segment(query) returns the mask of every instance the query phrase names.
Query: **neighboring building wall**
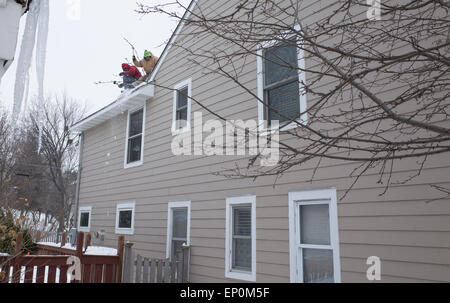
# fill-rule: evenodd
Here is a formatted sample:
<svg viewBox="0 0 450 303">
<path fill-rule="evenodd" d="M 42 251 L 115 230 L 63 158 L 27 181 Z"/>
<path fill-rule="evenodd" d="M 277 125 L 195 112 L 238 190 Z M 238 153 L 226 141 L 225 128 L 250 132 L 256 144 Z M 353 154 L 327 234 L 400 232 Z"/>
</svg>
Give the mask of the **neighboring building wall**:
<svg viewBox="0 0 450 303">
<path fill-rule="evenodd" d="M 113 247 L 116 243 L 115 225 L 117 204 L 121 202 L 136 202 L 134 235 L 126 235 L 126 240 L 135 243 L 135 247 L 142 255 L 165 258 L 168 205 L 169 201 L 191 201 L 191 282 L 237 282 L 225 277 L 225 209 L 227 197 L 241 195 L 256 195 L 256 234 L 257 282 L 289 282 L 289 243 L 288 192 L 293 191 L 336 187 L 339 199 L 355 179 L 348 176 L 358 164 L 332 160 L 322 160 L 312 183 L 310 179 L 317 162 L 312 161 L 306 165 L 290 170 L 277 181 L 272 177 L 261 177 L 255 181 L 246 179 L 236 180 L 212 175 L 226 168 L 232 168 L 239 157 L 174 156 L 171 151 L 173 92 L 156 86 L 155 97 L 146 104 L 144 165 L 124 170 L 124 159 L 127 112 L 86 132 L 81 183 L 80 206 L 92 206 L 91 233 L 105 228 L 105 242 L 99 242 Z M 429 186 L 434 183 L 450 189 L 450 155 L 437 155 L 429 158 L 420 176 L 405 184 L 393 185 L 385 195 L 379 196 L 385 186 L 378 183 L 378 171 L 368 171 L 343 200 L 338 201 L 341 274 L 343 282 L 366 282 L 366 258 L 377 255 L 382 261 L 382 282 L 450 281 L 450 200 L 426 201 L 442 196 Z M 174 46 L 169 52 L 155 79 L 157 85 L 171 87 L 192 77 L 192 96 L 227 119 L 257 119 L 257 104 L 253 97 L 235 84 L 217 75 L 207 75 L 188 62 L 189 54 Z M 253 91 L 257 90 L 256 63 L 256 58 L 246 63 L 240 79 Z M 415 173 L 411 169 L 416 164 L 414 159 L 398 161 L 392 179 L 403 179 Z M 183 47 L 213 45 L 220 42 L 209 37 L 184 40 Z M 201 2 L 202 8 L 223 9 L 235 6 L 235 0 L 225 4 L 209 0 Z M 202 111 L 204 121 L 215 118 L 193 102 L 191 112 Z M 309 20 L 313 20 L 316 7 L 302 12 Z M 180 36 L 178 43 L 187 38 Z"/>
</svg>

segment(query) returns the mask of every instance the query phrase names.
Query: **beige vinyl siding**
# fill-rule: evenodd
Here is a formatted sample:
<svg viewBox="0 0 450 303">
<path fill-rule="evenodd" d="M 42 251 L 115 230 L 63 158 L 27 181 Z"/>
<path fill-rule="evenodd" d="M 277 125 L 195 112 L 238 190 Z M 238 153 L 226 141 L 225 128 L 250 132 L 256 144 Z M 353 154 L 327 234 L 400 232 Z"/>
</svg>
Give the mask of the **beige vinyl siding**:
<svg viewBox="0 0 450 303">
<path fill-rule="evenodd" d="M 247 159 L 240 157 L 173 156 L 170 149 L 172 118 L 173 92 L 156 86 L 154 98 L 148 101 L 146 110 L 144 163 L 139 167 L 124 169 L 124 160 L 127 112 L 85 132 L 80 199 L 80 205 L 92 206 L 91 233 L 105 228 L 105 240 L 102 244 L 93 238 L 94 243 L 115 246 L 117 237 L 115 233 L 116 205 L 121 202 L 136 201 L 134 235 L 126 235 L 126 240 L 135 243 L 135 248 L 145 256 L 164 258 L 166 253 L 168 201 L 191 200 L 191 282 L 238 282 L 225 277 L 225 213 L 227 196 L 256 195 L 256 259 L 257 282 L 289 282 L 289 247 L 288 192 L 336 187 L 339 199 L 354 180 L 349 173 L 360 164 L 333 160 L 322 160 L 313 182 L 309 181 L 318 162 L 314 161 L 288 171 L 274 186 L 274 177 L 259 178 L 255 181 L 229 179 L 211 174 L 234 166 L 235 162 L 245 164 Z M 450 199 L 426 202 L 444 195 L 430 188 L 430 183 L 450 188 L 450 155 L 437 155 L 429 158 L 420 176 L 405 184 L 393 185 L 385 195 L 379 196 L 384 190 L 383 184 L 379 184 L 379 170 L 369 170 L 342 201 L 338 199 L 338 216 L 342 282 L 366 282 L 367 258 L 374 255 L 382 259 L 382 282 L 417 282 L 450 281 Z M 257 102 L 246 92 L 235 84 L 218 75 L 204 75 L 200 69 L 187 63 L 188 56 L 180 48 L 172 46 L 155 79 L 157 85 L 171 87 L 184 80 L 192 77 L 192 96 L 210 109 L 229 119 L 257 119 Z M 184 27 L 176 42 L 186 47 L 204 47 L 221 43 L 210 36 L 201 35 L 192 40 L 183 35 L 190 30 Z M 321 10 L 329 7 L 326 1 L 312 1 L 303 7 L 304 22 L 310 22 L 325 15 Z M 257 90 L 255 59 L 247 61 L 239 79 L 253 91 Z M 392 179 L 402 180 L 414 174 L 415 159 L 398 161 Z M 230 1 L 225 4 L 210 0 L 199 0 L 202 9 L 219 12 L 235 7 L 236 1 Z M 192 101 L 191 118 L 196 111 L 202 111 L 204 121 L 215 117 L 203 111 Z M 335 103 L 329 110 L 341 106 Z"/>
</svg>

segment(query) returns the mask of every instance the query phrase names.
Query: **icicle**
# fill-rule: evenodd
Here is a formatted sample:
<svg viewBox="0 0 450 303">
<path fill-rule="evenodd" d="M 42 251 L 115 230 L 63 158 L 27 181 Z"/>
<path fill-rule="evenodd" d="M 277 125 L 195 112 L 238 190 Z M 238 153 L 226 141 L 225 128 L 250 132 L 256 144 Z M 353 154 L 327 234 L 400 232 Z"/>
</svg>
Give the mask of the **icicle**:
<svg viewBox="0 0 450 303">
<path fill-rule="evenodd" d="M 38 82 L 38 112 L 37 118 L 39 130 L 38 153 L 40 152 L 42 143 L 42 128 L 43 126 L 42 115 L 40 111 L 43 107 L 44 99 L 44 85 L 45 67 L 45 63 L 47 48 L 48 31 L 49 23 L 49 0 L 40 0 L 40 8 L 39 17 L 37 38 L 36 53 L 36 66 Z"/>
<path fill-rule="evenodd" d="M 11 120 L 15 123 L 21 111 L 26 82 L 26 76 L 29 71 L 31 64 L 34 47 L 36 39 L 36 35 L 39 13 L 39 7 L 40 1 L 35 0 L 31 2 L 29 11 L 27 15 L 27 18 L 23 36 L 21 48 L 18 60 L 14 93 L 14 100 L 12 116 L 13 120 Z"/>
</svg>

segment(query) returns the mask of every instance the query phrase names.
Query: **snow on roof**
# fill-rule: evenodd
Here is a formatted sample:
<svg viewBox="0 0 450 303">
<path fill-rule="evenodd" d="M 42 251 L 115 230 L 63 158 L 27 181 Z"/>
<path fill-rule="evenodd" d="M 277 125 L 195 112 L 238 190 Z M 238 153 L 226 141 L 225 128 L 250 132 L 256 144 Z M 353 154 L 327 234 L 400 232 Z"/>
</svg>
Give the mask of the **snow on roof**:
<svg viewBox="0 0 450 303">
<path fill-rule="evenodd" d="M 80 133 L 104 122 L 128 110 L 136 107 L 145 104 L 146 100 L 154 96 L 154 85 L 152 84 L 144 83 L 134 89 L 130 89 L 121 94 L 117 100 L 93 114 L 82 120 L 78 122 L 73 126 L 71 128 L 72 131 L 76 133 Z"/>
</svg>

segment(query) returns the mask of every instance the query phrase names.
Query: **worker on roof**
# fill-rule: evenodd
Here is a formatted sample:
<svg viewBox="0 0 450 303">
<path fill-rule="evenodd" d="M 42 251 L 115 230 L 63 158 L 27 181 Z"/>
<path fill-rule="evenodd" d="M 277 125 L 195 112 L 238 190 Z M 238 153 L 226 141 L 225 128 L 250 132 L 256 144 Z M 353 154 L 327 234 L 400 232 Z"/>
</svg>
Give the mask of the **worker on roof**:
<svg viewBox="0 0 450 303">
<path fill-rule="evenodd" d="M 129 89 L 134 88 L 133 84 L 132 83 L 139 79 L 142 76 L 138 69 L 134 66 L 130 66 L 129 64 L 123 62 L 122 67 L 123 71 L 119 75 L 123 77 L 123 83 L 118 84 L 116 81 L 113 83 L 118 85 L 120 88 L 125 87 L 125 89 Z"/>
<path fill-rule="evenodd" d="M 142 78 L 145 78 L 140 80 L 146 80 L 149 74 L 150 75 L 157 63 L 159 58 L 153 55 L 150 51 L 146 50 L 145 49 L 144 55 L 144 59 L 140 60 L 139 62 L 133 54 L 133 62 L 136 67 L 143 67 L 146 74 L 147 75 Z"/>
</svg>

